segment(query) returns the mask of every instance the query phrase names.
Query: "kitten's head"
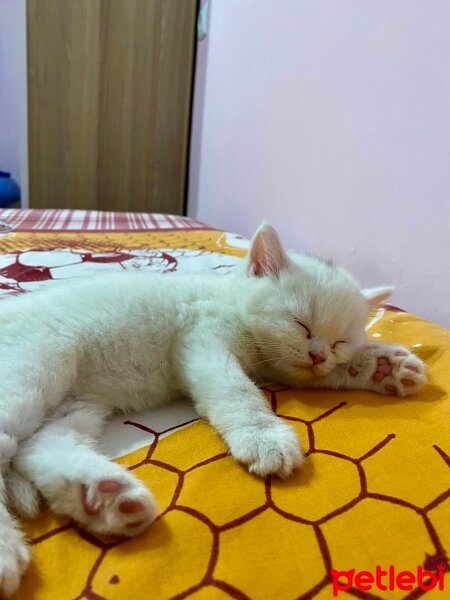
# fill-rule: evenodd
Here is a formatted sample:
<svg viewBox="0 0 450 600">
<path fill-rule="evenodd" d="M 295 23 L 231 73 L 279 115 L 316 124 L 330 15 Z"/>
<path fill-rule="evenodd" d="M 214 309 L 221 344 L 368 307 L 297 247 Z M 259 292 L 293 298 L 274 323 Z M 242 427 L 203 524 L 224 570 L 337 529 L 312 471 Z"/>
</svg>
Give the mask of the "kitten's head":
<svg viewBox="0 0 450 600">
<path fill-rule="evenodd" d="M 246 263 L 246 275 L 253 280 L 248 292 L 243 299 L 243 312 L 247 326 L 256 340 L 262 355 L 259 371 L 280 381 L 296 382 L 295 380 L 328 373 L 338 364 L 349 360 L 357 347 L 366 340 L 365 326 L 369 313 L 392 294 L 392 288 L 378 288 L 362 290 L 347 272 L 327 261 L 309 256 L 288 254 L 284 250 L 276 232 L 270 225 L 263 225 L 257 232 L 251 244 Z"/>
</svg>

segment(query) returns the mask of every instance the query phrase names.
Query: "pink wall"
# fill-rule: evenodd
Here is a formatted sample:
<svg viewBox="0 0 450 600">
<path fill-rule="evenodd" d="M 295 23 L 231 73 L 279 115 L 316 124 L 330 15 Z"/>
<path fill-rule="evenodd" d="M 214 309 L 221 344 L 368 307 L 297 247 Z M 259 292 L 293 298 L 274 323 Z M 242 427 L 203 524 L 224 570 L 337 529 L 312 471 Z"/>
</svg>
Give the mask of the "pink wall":
<svg viewBox="0 0 450 600">
<path fill-rule="evenodd" d="M 11 172 L 14 178 L 20 182 L 22 190 L 22 204 L 26 206 L 28 191 L 27 127 L 26 55 L 26 0 L 0 0 L 0 168 Z"/>
<path fill-rule="evenodd" d="M 447 0 L 379 0 L 365 4 L 357 0 L 225 0 L 212 0 L 208 40 L 200 42 L 195 97 L 189 199 L 189 214 L 201 220 L 250 236 L 263 217 L 278 227 L 288 247 L 312 250 L 334 258 L 367 285 L 390 283 L 398 288 L 392 302 L 450 327 L 450 38 L 448 31 L 450 4 Z"/>
</svg>

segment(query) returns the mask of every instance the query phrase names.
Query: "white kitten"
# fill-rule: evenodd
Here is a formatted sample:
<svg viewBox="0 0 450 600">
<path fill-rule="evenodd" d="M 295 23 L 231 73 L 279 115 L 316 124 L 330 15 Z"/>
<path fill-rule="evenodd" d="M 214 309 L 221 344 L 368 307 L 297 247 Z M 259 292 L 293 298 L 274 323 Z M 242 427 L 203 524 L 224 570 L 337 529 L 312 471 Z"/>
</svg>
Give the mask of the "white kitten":
<svg viewBox="0 0 450 600">
<path fill-rule="evenodd" d="M 76 280 L 28 295 L 2 300 L 0 315 L 0 464 L 4 475 L 0 475 L 0 595 L 12 595 L 29 560 L 29 550 L 16 522 L 6 508 L 7 492 L 16 508 L 29 515 L 37 510 L 35 487 L 56 513 L 71 516 L 88 529 L 98 533 L 137 535 L 156 517 L 156 504 L 150 492 L 126 470 L 95 451 L 94 443 L 111 411 L 145 409 L 184 395 L 192 399 L 200 414 L 222 435 L 232 455 L 256 474 L 288 476 L 304 460 L 295 431 L 271 411 L 255 382 L 267 379 L 302 386 L 358 388 L 403 395 L 416 391 L 425 381 L 424 365 L 406 349 L 379 344 L 367 344 L 364 327 L 369 311 L 390 295 L 390 288 L 362 291 L 345 271 L 315 258 L 285 254 L 275 230 L 266 224 L 255 234 L 246 264 L 233 275 L 162 275 L 124 272 L 120 275 L 100 275 L 90 279 Z M 6 490 L 5 473 L 11 483 Z"/>
</svg>

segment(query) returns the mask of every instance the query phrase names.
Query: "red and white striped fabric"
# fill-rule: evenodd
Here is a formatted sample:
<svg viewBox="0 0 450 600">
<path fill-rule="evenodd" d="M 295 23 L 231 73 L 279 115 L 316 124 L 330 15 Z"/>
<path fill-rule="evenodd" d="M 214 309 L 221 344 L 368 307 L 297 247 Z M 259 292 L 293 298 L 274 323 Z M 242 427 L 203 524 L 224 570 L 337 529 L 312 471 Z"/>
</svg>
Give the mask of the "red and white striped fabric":
<svg viewBox="0 0 450 600">
<path fill-rule="evenodd" d="M 72 210 L 66 209 L 0 209 L 0 229 L 11 229 L 23 231 L 38 230 L 59 231 L 70 230 L 75 231 L 104 230 L 112 230 L 116 231 L 125 230 L 192 229 L 211 229 L 204 224 L 188 217 L 154 213 L 113 212 L 107 211 Z"/>
</svg>

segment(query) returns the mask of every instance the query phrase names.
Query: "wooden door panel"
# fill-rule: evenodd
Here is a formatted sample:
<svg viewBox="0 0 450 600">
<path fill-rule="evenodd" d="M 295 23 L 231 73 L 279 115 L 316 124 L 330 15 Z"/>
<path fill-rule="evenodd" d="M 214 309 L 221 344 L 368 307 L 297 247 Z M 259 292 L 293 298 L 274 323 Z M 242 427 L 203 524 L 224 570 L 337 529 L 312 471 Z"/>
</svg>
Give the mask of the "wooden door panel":
<svg viewBox="0 0 450 600">
<path fill-rule="evenodd" d="M 197 0 L 28 0 L 29 159 L 30 163 L 30 207 L 96 208 L 106 210 L 134 210 L 183 213 L 184 208 Z"/>
<path fill-rule="evenodd" d="M 97 130 L 99 71 L 99 42 L 98 31 L 101 0 L 29 0 L 28 5 L 28 48 L 29 146 L 30 206 L 41 207 L 96 208 L 97 171 Z"/>
</svg>

